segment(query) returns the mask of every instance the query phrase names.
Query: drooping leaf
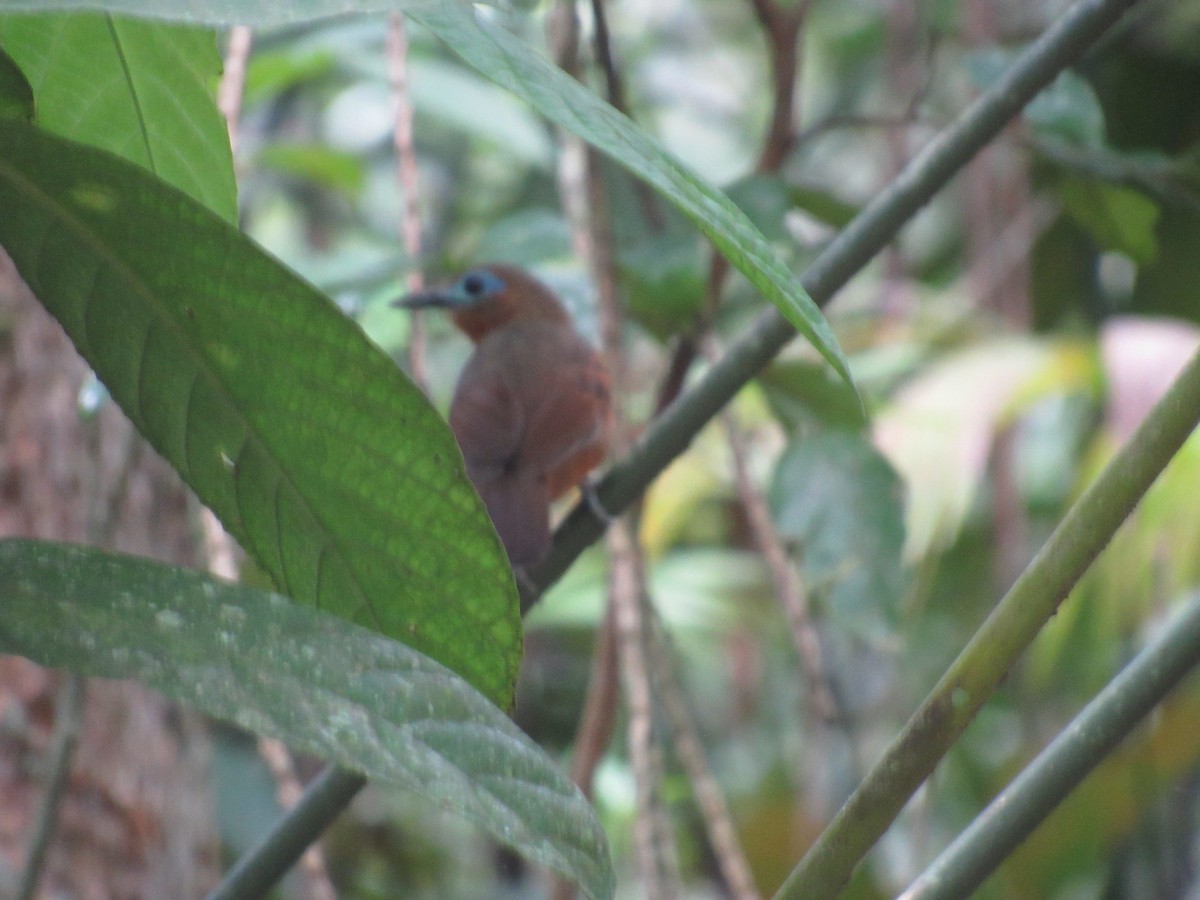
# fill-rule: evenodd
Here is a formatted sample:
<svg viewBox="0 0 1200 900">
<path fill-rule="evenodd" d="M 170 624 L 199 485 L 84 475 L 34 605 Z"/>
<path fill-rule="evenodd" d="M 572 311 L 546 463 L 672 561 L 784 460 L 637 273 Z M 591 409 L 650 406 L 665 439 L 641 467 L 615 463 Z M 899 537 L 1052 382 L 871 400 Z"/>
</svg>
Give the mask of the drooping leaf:
<svg viewBox="0 0 1200 900">
<path fill-rule="evenodd" d="M 553 762 L 494 705 L 451 671 L 402 644 L 276 595 L 142 559 L 46 542 L 11 540 L 0 543 L 0 652 L 21 654 L 45 665 L 68 668 L 90 676 L 137 679 L 177 700 L 365 774 L 396 784 L 464 817 L 527 855 L 578 881 L 591 897 L 611 897 L 613 878 L 605 837 L 588 802 Z"/>
<path fill-rule="evenodd" d="M 1140 192 L 1129 188 L 1069 176 L 1062 184 L 1060 192 L 1064 207 L 1080 225 L 1084 227 L 1102 249 L 1122 252 L 1139 264 L 1148 264 L 1155 260 L 1158 250 L 1156 232 L 1159 216 L 1159 207 L 1154 201 Z"/>
<path fill-rule="evenodd" d="M 874 418 L 875 441 L 908 486 L 906 559 L 912 562 L 946 549 L 957 537 L 983 480 L 995 435 L 1031 404 L 1052 394 L 1093 388 L 1096 368 L 1089 347 L 1074 341 L 1051 342 L 1025 337 L 1003 337 L 948 354 L 904 385 Z"/>
<path fill-rule="evenodd" d="M 0 16 L 0 44 L 26 71 L 37 99 L 39 124 L 60 135 L 117 153 L 151 170 L 232 222 L 237 220 L 237 200 L 227 128 L 215 104 L 214 89 L 222 67 L 214 33 L 209 29 L 90 13 Z"/>
<path fill-rule="evenodd" d="M 903 484 L 889 464 L 860 432 L 826 429 L 795 440 L 778 463 L 770 491 L 774 517 L 781 535 L 796 543 L 794 552 L 808 588 L 823 599 L 830 615 L 860 631 L 877 631 L 890 620 L 905 590 L 907 577 L 901 556 L 904 543 Z"/>
<path fill-rule="evenodd" d="M 362 189 L 366 174 L 363 159 L 319 144 L 290 142 L 272 142 L 261 148 L 256 155 L 256 164 L 266 168 L 272 168 L 328 189 L 354 196 Z"/>
<path fill-rule="evenodd" d="M 804 211 L 817 220 L 835 228 L 845 227 L 858 213 L 860 208 L 837 197 L 828 187 L 809 184 L 797 184 L 789 186 L 788 191 L 792 205 Z"/>
<path fill-rule="evenodd" d="M 758 378 L 765 390 L 765 396 L 774 413 L 788 430 L 817 421 L 834 427 L 847 428 L 861 427 L 866 424 L 865 413 L 858 405 L 846 384 L 831 377 L 828 369 L 805 360 L 788 359 L 774 363 Z"/>
<path fill-rule="evenodd" d="M 451 0 L 308 0 L 284 4 L 264 1 L 218 0 L 199 6 L 189 0 L 0 0 L 0 9 L 59 10 L 87 7 L 204 24 L 285 24 L 351 13 L 401 9 L 440 39 L 471 66 L 528 103 L 542 115 L 577 134 L 651 185 L 680 209 L 779 311 L 802 333 L 848 383 L 852 383 L 846 359 L 821 311 L 750 221 L 724 194 L 712 187 L 670 155 L 649 134 L 504 29 L 480 20 L 472 4 Z"/>
<path fill-rule="evenodd" d="M 707 268 L 703 248 L 693 231 L 672 230 L 651 237 L 635 246 L 619 252 L 619 265 L 629 311 L 639 324 L 660 340 L 665 341 L 672 336 L 693 326 L 704 302 L 707 277 Z"/>
<path fill-rule="evenodd" d="M 410 381 L 335 306 L 209 210 L 130 163 L 19 123 L 0 123 L 0 241 L 33 291 L 56 317 L 141 433 L 169 461 L 286 594 L 402 640 L 458 672 L 497 703 L 510 703 L 522 643 L 518 607 L 506 557 L 462 468 L 461 457 L 444 422 Z"/>
<path fill-rule="evenodd" d="M 0 118 L 20 118 L 30 121 L 34 119 L 35 107 L 32 89 L 23 72 L 14 60 L 0 46 Z"/>
<path fill-rule="evenodd" d="M 756 173 L 740 179 L 727 187 L 728 196 L 748 217 L 764 236 L 773 241 L 791 241 L 784 223 L 784 218 L 793 205 L 788 182 L 781 175 Z"/>
<path fill-rule="evenodd" d="M 550 138 L 541 122 L 525 105 L 468 69 L 433 58 L 423 58 L 414 61 L 411 88 L 411 101 L 416 112 L 452 124 L 466 134 L 486 142 L 498 151 L 512 156 L 522 164 L 546 168 L 553 164 L 554 149 Z M 487 115 L 481 115 L 480 110 L 487 110 Z"/>
</svg>

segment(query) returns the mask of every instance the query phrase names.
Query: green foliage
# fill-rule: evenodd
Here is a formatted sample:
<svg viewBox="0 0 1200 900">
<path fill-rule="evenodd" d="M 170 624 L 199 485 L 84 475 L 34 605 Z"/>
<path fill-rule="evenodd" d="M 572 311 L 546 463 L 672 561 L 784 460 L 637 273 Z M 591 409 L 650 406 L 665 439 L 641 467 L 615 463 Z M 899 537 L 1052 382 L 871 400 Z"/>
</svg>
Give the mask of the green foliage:
<svg viewBox="0 0 1200 900">
<path fill-rule="evenodd" d="M 1019 22 L 997 17 L 994 51 L 963 41 L 962 10 L 948 1 L 920 7 L 912 23 L 877 4 L 816 4 L 805 24 L 796 142 L 780 172 L 755 171 L 771 90 L 769 62 L 750 4 L 605 4 L 634 126 L 546 62 L 544 4 L 475 5 L 447 0 L 248 0 L 0 0 L 0 12 L 100 8 L 202 24 L 258 24 L 244 101 L 239 179 L 245 231 L 325 290 L 388 352 L 402 347 L 409 321 L 387 305 L 415 263 L 432 274 L 490 257 L 534 266 L 594 334 L 589 287 L 557 195 L 554 122 L 577 131 L 626 168 L 603 164 L 630 368 L 620 399 L 639 427 L 656 407 L 666 355 L 705 311 L 705 333 L 719 348 L 739 340 L 767 296 L 783 305 L 824 353 L 793 345 L 736 401 L 751 481 L 770 482 L 776 524 L 807 587 L 831 682 L 854 726 L 848 739 L 818 719 L 741 501 L 723 429 L 706 429 L 647 493 L 640 529 L 651 593 L 678 649 L 708 752 L 763 891 L 777 884 L 863 776 L 857 767 L 903 725 L 1094 473 L 1111 414 L 1103 402 L 1117 372 L 1097 354 L 1095 332 L 1115 311 L 1200 319 L 1194 260 L 1197 220 L 1195 51 L 1159 10 L 1058 76 L 953 195 L 935 201 L 829 309 L 830 326 L 794 291 L 794 273 L 888 185 L 901 163 L 1021 56 L 1013 41 L 1052 22 L 1035 3 Z M 119 399 L 189 479 L 200 478 L 247 547 L 288 576 L 287 589 L 336 605 L 358 588 L 305 576 L 337 558 L 376 572 L 401 641 L 408 621 L 441 630 L 423 650 L 447 663 L 442 647 L 498 686 L 517 664 L 507 573 L 435 416 L 323 299 L 265 263 L 251 243 L 213 225 L 153 180 L 136 178 L 106 156 L 0 125 L 0 211 L 18 196 L 20 216 L 0 216 L 0 243 L 16 240 L 22 270 L 65 316 Z M 943 763 L 918 816 L 892 825 L 889 850 L 861 867 L 846 897 L 894 896 L 944 837 L 960 829 L 1154 630 L 1162 608 L 1195 586 L 1194 458 L 1184 455 Z M 1111 882 L 1155 863 L 1139 842 L 1194 771 L 1195 691 L 1175 703 L 1036 834 L 979 896 L 1041 898 Z M 573 732 L 606 588 L 601 556 L 588 554 L 536 610 L 523 673 L 520 724 L 556 747 Z M 424 260 L 400 252 L 383 17 L 312 24 L 315 18 L 396 7 L 409 9 L 410 83 L 421 172 Z M 622 871 L 630 869 L 634 779 L 628 758 L 612 747 L 594 789 Z M 374 842 L 346 822 L 357 876 L 347 895 L 411 893 L 380 878 L 406 836 Z M 668 773 L 687 890 L 714 891 L 683 780 Z M 466 348 L 442 320 L 429 319 L 428 365 L 434 404 L 445 404 Z M 174 65 L 209 92 L 215 68 L 211 33 L 198 31 L 138 66 Z M 38 112 L 61 68 L 19 58 L 36 89 L 0 77 L 0 118 Z M 215 467 L 229 421 L 254 451 L 272 452 L 268 474 Z M 421 848 L 444 840 L 443 865 L 491 870 L 487 851 L 427 832 Z M 92 16 L 120 27 L 76 51 L 96 65 L 116 48 L 142 46 L 122 20 Z M 113 114 L 132 147 L 173 139 L 159 107 L 143 126 Z M 739 267 L 711 309 L 708 235 Z M 502 598 L 506 651 L 492 646 L 475 614 Z M 94 206 L 111 200 L 148 225 L 148 242 Z M 97 290 L 46 287 L 91 273 L 98 258 L 109 261 Z M 225 138 L 207 95 L 196 123 L 208 141 Z M 877 416 L 870 424 L 851 383 L 826 361 L 845 360 Z M 11 146 L 52 147 L 64 161 L 10 159 Z M 119 190 L 78 191 L 78 175 L 102 171 Z M 678 165 L 664 145 L 724 185 L 724 196 Z M 258 482 L 294 492 L 278 518 Z M 960 675 L 974 677 L 1001 654 L 988 646 Z M 141 82 L 129 76 L 105 102 L 121 105 Z M 157 40 L 180 27 L 131 21 Z M 46 215 L 56 238 L 34 251 Z M 946 706 L 983 700 L 949 692 Z M 208 399 L 178 411 L 193 389 Z"/>
<path fill-rule="evenodd" d="M 32 121 L 34 117 L 34 100 L 32 88 L 21 69 L 5 51 L 0 48 L 0 118 L 21 118 Z"/>
<path fill-rule="evenodd" d="M 630 312 L 642 327 L 660 340 L 665 341 L 699 316 L 706 290 L 706 269 L 701 248 L 693 233 L 673 230 L 653 237 L 621 254 L 621 269 Z"/>
<path fill-rule="evenodd" d="M 262 253 L 252 242 L 204 208 L 128 163 L 23 125 L 0 125 L 0 207 L 14 212 L 0 220 L 0 239 L 35 293 L 60 322 L 130 418 L 287 594 L 404 641 L 454 669 L 501 706 L 511 699 L 521 647 L 517 604 L 505 556 L 467 479 L 449 431 L 418 390 L 330 302 Z"/>
<path fill-rule="evenodd" d="M 231 156 L 223 121 L 213 102 L 212 91 L 222 65 L 212 30 L 96 14 L 72 13 L 52 15 L 0 15 L 0 43 L 27 75 L 37 97 L 38 124 L 50 131 L 121 155 L 158 174 L 231 222 L 236 220 L 237 208 Z"/>
<path fill-rule="evenodd" d="M 846 385 L 831 378 L 826 367 L 802 360 L 788 360 L 774 363 L 759 379 L 774 414 L 787 429 L 793 432 L 814 422 L 837 428 L 853 428 L 866 426 L 864 411 L 853 402 L 853 397 Z"/>
<path fill-rule="evenodd" d="M 904 545 L 903 488 L 894 470 L 860 433 L 831 430 L 807 435 L 796 440 L 783 455 L 776 470 L 770 492 L 774 516 L 780 534 L 797 545 L 795 554 L 809 592 L 822 600 L 831 618 L 850 630 L 882 636 L 893 629 L 896 610 L 904 596 L 906 576 L 900 557 Z"/>
<path fill-rule="evenodd" d="M 526 44 L 503 29 L 479 22 L 472 7 L 456 2 L 416 2 L 385 5 L 364 0 L 356 8 L 361 12 L 398 5 L 472 66 L 537 109 L 540 114 L 579 135 L 651 185 L 686 214 L 767 299 L 773 302 L 844 378 L 850 380 L 845 358 L 820 311 L 751 223 L 723 193 L 712 188 L 668 154 L 647 133 L 539 55 L 530 53 Z M 202 23 L 273 23 L 302 20 L 345 13 L 346 7 L 335 0 L 311 0 L 282 9 L 274 4 L 249 4 L 235 9 L 218 1 L 201 10 L 182 0 L 159 0 L 137 8 L 140 13 Z M 108 0 L 104 7 L 111 12 L 130 11 L 128 0 Z M 43 10 L 83 6 L 82 0 L 51 1 Z M 12 8 L 26 9 L 25 0 L 8 0 Z"/>
<path fill-rule="evenodd" d="M 1159 208 L 1151 199 L 1134 190 L 1070 178 L 1065 181 L 1060 190 L 1065 209 L 1086 229 L 1100 248 L 1123 253 L 1138 264 L 1154 263 L 1158 250 L 1155 229 L 1159 216 Z"/>
<path fill-rule="evenodd" d="M 198 709 L 409 790 L 466 818 L 513 847 L 580 883 L 590 898 L 612 896 L 613 876 L 604 835 L 587 801 L 551 761 L 490 701 L 444 667 L 399 643 L 275 595 L 139 559 L 47 542 L 0 541 L 0 652 L 19 653 L 45 665 L 66 667 L 89 676 L 136 679 Z"/>
</svg>

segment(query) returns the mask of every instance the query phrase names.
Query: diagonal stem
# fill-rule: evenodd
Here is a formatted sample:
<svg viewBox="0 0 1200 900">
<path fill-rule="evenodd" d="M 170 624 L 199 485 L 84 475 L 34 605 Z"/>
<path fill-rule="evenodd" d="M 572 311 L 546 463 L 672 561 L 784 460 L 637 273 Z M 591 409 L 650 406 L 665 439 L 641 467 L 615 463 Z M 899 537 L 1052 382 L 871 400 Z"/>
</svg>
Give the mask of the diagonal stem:
<svg viewBox="0 0 1200 900">
<path fill-rule="evenodd" d="M 958 836 L 901 896 L 901 900 L 948 900 L 969 895 L 1047 816 L 1091 772 L 1200 661 L 1200 594 L 1194 594 L 1181 612 L 1116 676 L 1024 771 Z"/>
<path fill-rule="evenodd" d="M 777 898 L 834 897 L 847 882 L 853 871 L 1005 677 L 1012 665 L 1042 628 L 1200 421 L 1200 355 L 1198 351 L 1172 386 L 1097 479 L 1067 513 L 1048 541 L 965 647 L 886 751 L 782 886 Z"/>
<path fill-rule="evenodd" d="M 806 272 L 802 284 L 819 305 L 825 305 L 969 159 L 999 133 L 1010 118 L 1061 71 L 1080 58 L 1089 46 L 1139 0 L 1082 0 L 1032 44 L 1001 80 L 980 96 L 957 121 L 919 153 L 904 171 L 831 243 Z M 635 450 L 603 480 L 596 491 L 603 508 L 614 514 L 626 509 L 669 462 L 681 453 L 706 423 L 797 334 L 773 309 L 763 314 L 696 386 L 672 404 Z M 258 896 L 247 892 L 246 884 L 270 885 L 344 808 L 365 782 L 362 777 L 331 766 L 266 837 L 259 851 L 248 855 L 240 864 L 245 877 L 257 866 L 256 878 L 242 877 L 238 889 L 230 884 L 234 872 L 212 897 Z M 604 527 L 586 503 L 579 504 L 556 534 L 551 556 L 529 575 L 537 590 L 544 590 L 563 574 L 577 556 L 600 536 Z M 534 597 L 524 597 L 522 607 L 527 610 Z"/>
<path fill-rule="evenodd" d="M 836 292 L 897 234 L 900 228 L 960 170 L 1035 94 L 1082 56 L 1089 46 L 1139 0 L 1081 0 L 1032 44 L 998 82 L 985 92 L 949 127 L 924 147 L 895 179 L 819 255 L 802 277 L 802 284 L 818 305 L 826 305 Z M 702 428 L 797 335 L 795 330 L 773 307 L 762 314 L 694 387 L 683 394 L 666 410 L 636 448 L 601 481 L 595 492 L 602 508 L 615 515 L 627 508 L 672 460 L 682 453 Z M 532 583 L 543 591 L 563 574 L 579 554 L 596 540 L 605 527 L 588 504 L 578 504 L 557 532 L 550 557 L 530 573 Z"/>
</svg>

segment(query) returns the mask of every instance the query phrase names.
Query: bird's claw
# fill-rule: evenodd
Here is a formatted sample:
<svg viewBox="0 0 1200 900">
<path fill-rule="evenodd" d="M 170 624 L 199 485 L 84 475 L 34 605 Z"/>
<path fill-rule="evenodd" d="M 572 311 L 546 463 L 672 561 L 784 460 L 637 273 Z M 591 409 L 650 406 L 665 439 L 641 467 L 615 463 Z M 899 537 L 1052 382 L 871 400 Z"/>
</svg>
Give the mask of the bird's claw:
<svg viewBox="0 0 1200 900">
<path fill-rule="evenodd" d="M 617 517 L 606 509 L 603 505 L 596 490 L 597 481 L 590 479 L 585 479 L 579 487 L 583 502 L 596 519 L 606 527 L 612 525 Z"/>
</svg>

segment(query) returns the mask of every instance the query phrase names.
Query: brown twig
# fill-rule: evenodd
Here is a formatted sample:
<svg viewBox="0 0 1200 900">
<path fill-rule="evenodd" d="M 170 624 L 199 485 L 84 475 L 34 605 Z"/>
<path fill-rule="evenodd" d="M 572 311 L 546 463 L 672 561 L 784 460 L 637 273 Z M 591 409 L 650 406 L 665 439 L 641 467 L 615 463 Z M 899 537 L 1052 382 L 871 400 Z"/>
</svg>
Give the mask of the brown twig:
<svg viewBox="0 0 1200 900">
<path fill-rule="evenodd" d="M 644 576 L 631 525 L 623 516 L 608 529 L 608 543 L 610 558 L 610 601 L 614 607 L 621 671 L 628 711 L 628 749 L 636 787 L 637 815 L 634 826 L 635 849 L 643 892 L 646 897 L 665 898 L 678 896 L 679 877 L 673 837 L 659 790 L 662 780 L 662 760 L 655 744 L 653 732 L 654 702 L 651 687 L 643 592 Z"/>
<path fill-rule="evenodd" d="M 617 695 L 618 662 L 617 658 L 613 609 L 610 603 L 606 608 L 606 614 L 597 635 L 582 716 L 575 739 L 571 768 L 572 780 L 588 798 L 592 796 L 593 775 L 613 733 Z"/>
<path fill-rule="evenodd" d="M 395 117 L 393 136 L 398 180 L 402 197 L 401 240 L 411 263 L 405 280 L 408 292 L 420 291 L 425 285 L 420 262 L 422 254 L 421 223 L 419 196 L 419 174 L 414 139 L 414 115 L 409 92 L 409 48 L 404 16 L 397 11 L 390 16 L 387 38 L 387 51 L 389 78 L 395 101 Z M 427 384 L 426 344 L 423 315 L 414 309 L 410 321 L 409 360 L 410 374 L 414 382 L 425 391 Z"/>
<path fill-rule="evenodd" d="M 594 24 L 594 53 L 605 79 L 606 98 L 613 107 L 630 116 L 630 110 L 619 69 L 616 64 L 607 22 L 604 0 L 592 0 L 591 6 Z M 632 183 L 644 220 L 653 233 L 659 233 L 665 228 L 666 218 L 658 196 L 647 184 L 639 179 L 634 179 Z"/>
<path fill-rule="evenodd" d="M 248 26 L 236 25 L 230 31 L 224 63 L 223 72 L 217 91 L 217 104 L 226 121 L 232 151 L 236 152 L 238 131 L 243 98 L 248 57 L 252 46 L 253 38 L 252 31 Z"/>
<path fill-rule="evenodd" d="M 562 145 L 558 173 L 561 200 L 570 226 L 574 251 L 587 266 L 597 292 L 601 339 L 614 383 L 614 396 L 620 397 L 625 372 L 620 338 L 621 306 L 618 294 L 606 198 L 598 157 L 581 139 L 567 132 L 560 132 Z M 618 698 L 620 659 L 616 610 L 612 594 L 597 635 L 585 703 L 575 738 L 570 776 L 586 796 L 591 796 L 595 771 L 611 739 L 615 727 Z M 552 52 L 557 65 L 577 79 L 581 77 L 579 25 L 575 4 L 565 0 L 552 8 L 550 22 Z M 564 878 L 555 878 L 549 893 L 556 900 L 566 900 L 575 894 L 575 886 Z M 619 420 L 614 443 L 623 443 L 624 426 Z"/>
<path fill-rule="evenodd" d="M 890 129 L 926 125 L 931 128 L 937 127 L 934 122 L 922 118 L 917 110 L 907 110 L 897 115 L 875 114 L 830 114 L 795 132 L 792 146 L 797 147 L 831 131 L 850 129 Z"/>
<path fill-rule="evenodd" d="M 785 6 L 774 0 L 748 0 L 763 30 L 768 47 L 772 85 L 772 111 L 755 170 L 761 173 L 778 171 L 795 145 L 796 83 L 800 59 L 799 51 L 800 35 L 813 0 L 800 0 L 793 6 Z M 704 303 L 692 327 L 680 335 L 656 401 L 656 412 L 664 411 L 681 391 L 687 374 L 699 353 L 702 342 L 716 314 L 730 269 L 728 261 L 714 250 L 710 255 L 709 276 Z"/>
<path fill-rule="evenodd" d="M 793 147 L 795 136 L 796 94 L 796 81 L 799 68 L 800 36 L 813 0 L 800 0 L 791 7 L 772 0 L 749 0 L 760 23 L 768 48 L 773 95 L 772 113 L 757 166 L 759 172 L 778 171 Z"/>
<path fill-rule="evenodd" d="M 749 864 L 739 841 L 733 819 L 723 794 L 709 767 L 695 721 L 675 671 L 669 637 L 661 618 L 649 607 L 650 658 L 659 698 L 670 722 L 676 751 L 691 784 L 711 846 L 732 897 L 736 900 L 756 900 L 759 896 Z"/>
<path fill-rule="evenodd" d="M 67 672 L 56 700 L 55 721 L 51 749 L 47 760 L 48 778 L 36 815 L 16 897 L 20 900 L 34 900 L 44 871 L 47 855 L 57 829 L 59 814 L 67 789 L 72 760 L 82 725 L 86 691 L 86 679 L 77 673 Z"/>
<path fill-rule="evenodd" d="M 780 599 L 789 620 L 793 642 L 810 687 L 814 713 L 827 725 L 845 722 L 826 673 L 820 638 L 810 616 L 807 588 L 800 574 L 789 558 L 784 543 L 776 529 L 764 497 L 754 484 L 748 470 L 746 437 L 732 411 L 727 409 L 721 416 L 730 452 L 738 495 L 756 545 L 761 553 L 769 571 L 776 595 Z"/>
</svg>

